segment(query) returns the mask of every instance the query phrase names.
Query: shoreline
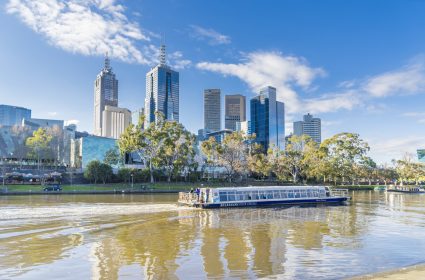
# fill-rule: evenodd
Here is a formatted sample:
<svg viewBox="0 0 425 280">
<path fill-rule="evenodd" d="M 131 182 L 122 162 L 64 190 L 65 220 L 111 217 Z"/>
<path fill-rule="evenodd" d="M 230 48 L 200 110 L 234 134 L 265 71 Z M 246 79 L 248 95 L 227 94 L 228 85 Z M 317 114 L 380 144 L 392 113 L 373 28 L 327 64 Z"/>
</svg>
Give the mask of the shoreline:
<svg viewBox="0 0 425 280">
<path fill-rule="evenodd" d="M 393 269 L 381 272 L 362 275 L 353 277 L 347 279 L 352 280 L 397 280 L 420 279 L 425 279 L 425 262 L 421 262 L 413 265 L 400 268 Z"/>
<path fill-rule="evenodd" d="M 0 196 L 18 196 L 39 195 L 85 195 L 108 194 L 163 194 L 178 193 L 186 190 L 138 190 L 134 191 L 128 190 L 112 190 L 110 191 L 37 191 L 19 192 L 13 191 L 15 192 L 0 192 Z"/>
</svg>

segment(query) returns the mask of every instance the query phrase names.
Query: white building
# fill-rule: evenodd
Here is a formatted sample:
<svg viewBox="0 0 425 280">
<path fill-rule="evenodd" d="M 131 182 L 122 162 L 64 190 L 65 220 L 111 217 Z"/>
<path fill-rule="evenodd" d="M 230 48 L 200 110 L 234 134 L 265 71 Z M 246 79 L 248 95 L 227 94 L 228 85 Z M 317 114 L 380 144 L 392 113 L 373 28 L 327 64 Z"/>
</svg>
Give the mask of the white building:
<svg viewBox="0 0 425 280">
<path fill-rule="evenodd" d="M 111 138 L 118 139 L 125 130 L 131 123 L 131 113 L 129 109 L 110 106 L 106 106 L 102 114 L 103 123 L 102 126 L 102 137 L 106 137 Z"/>
<path fill-rule="evenodd" d="M 310 136 L 313 140 L 319 144 L 321 143 L 321 119 L 319 118 L 315 118 L 310 114 L 308 114 L 303 116 L 303 121 L 298 121 L 293 123 L 294 136 L 295 135 L 299 136 L 303 135 L 307 135 Z"/>
<path fill-rule="evenodd" d="M 165 51 L 165 47 L 163 44 L 161 47 L 160 64 L 150 70 L 146 75 L 146 87 L 145 110 L 145 127 L 148 127 L 151 122 L 156 122 L 156 112 L 161 112 L 164 116 L 166 120 L 170 120 L 179 121 L 179 73 L 171 69 L 166 63 Z"/>
</svg>

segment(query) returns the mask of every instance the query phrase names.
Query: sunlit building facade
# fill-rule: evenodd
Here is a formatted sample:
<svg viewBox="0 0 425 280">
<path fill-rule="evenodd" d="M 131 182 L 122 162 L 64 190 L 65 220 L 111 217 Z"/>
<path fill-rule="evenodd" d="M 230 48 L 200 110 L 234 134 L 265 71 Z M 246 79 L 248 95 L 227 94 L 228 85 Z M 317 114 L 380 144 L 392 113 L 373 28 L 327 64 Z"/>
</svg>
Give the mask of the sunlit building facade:
<svg viewBox="0 0 425 280">
<path fill-rule="evenodd" d="M 234 95 L 226 95 L 225 98 L 225 128 L 228 129 L 232 129 L 230 130 L 236 131 L 236 126 L 237 122 L 242 122 L 246 121 L 246 97 L 242 95 L 236 94 Z"/>
<path fill-rule="evenodd" d="M 315 118 L 310 114 L 308 114 L 303 116 L 303 121 L 297 121 L 293 123 L 293 127 L 294 135 L 300 136 L 305 135 L 310 136 L 313 140 L 319 144 L 321 143 L 321 119 L 319 118 Z"/>
</svg>

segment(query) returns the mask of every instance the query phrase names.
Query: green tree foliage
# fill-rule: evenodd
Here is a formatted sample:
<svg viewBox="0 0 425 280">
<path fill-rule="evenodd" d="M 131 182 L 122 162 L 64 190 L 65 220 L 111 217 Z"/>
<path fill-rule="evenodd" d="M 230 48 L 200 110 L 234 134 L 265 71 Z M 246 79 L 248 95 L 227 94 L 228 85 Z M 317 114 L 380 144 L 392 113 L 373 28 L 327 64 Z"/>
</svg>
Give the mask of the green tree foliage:
<svg viewBox="0 0 425 280">
<path fill-rule="evenodd" d="M 40 169 L 40 163 L 42 159 L 47 159 L 49 154 L 49 145 L 52 140 L 52 136 L 47 133 L 46 129 L 40 128 L 39 129 L 33 132 L 33 136 L 27 138 L 26 141 L 26 146 L 30 149 L 29 156 L 31 158 L 37 159 L 38 169 Z"/>
<path fill-rule="evenodd" d="M 355 176 L 354 165 L 361 161 L 369 150 L 370 149 L 368 144 L 360 138 L 358 134 L 350 133 L 340 133 L 324 141 L 320 146 L 319 151 L 320 157 L 324 164 L 324 169 L 332 178 L 333 176 L 335 183 L 338 179 L 343 182 L 347 180 L 351 179 Z"/>
<path fill-rule="evenodd" d="M 207 141 L 202 142 L 201 148 L 203 153 L 207 156 L 208 162 L 213 164 L 216 166 L 224 168 L 226 174 L 229 181 L 232 181 L 236 176 L 244 174 L 247 171 L 248 165 L 247 161 L 249 148 L 247 142 L 249 139 L 241 134 L 240 132 L 233 132 L 232 134 L 226 135 L 222 143 L 218 143 L 214 137 L 210 137 Z"/>
<path fill-rule="evenodd" d="M 401 185 L 403 185 L 405 181 L 406 182 L 414 181 L 416 185 L 418 185 L 420 181 L 425 179 L 425 166 L 421 163 L 413 162 L 412 157 L 411 155 L 407 154 L 405 154 L 401 160 L 399 160 L 395 161 L 396 167 L 396 171 L 398 175 Z"/>
<path fill-rule="evenodd" d="M 175 122 L 165 122 L 161 129 L 163 129 L 163 133 L 165 138 L 159 155 L 160 161 L 160 165 L 164 168 L 167 175 L 167 181 L 170 182 L 173 175 L 176 175 L 182 172 L 184 168 L 188 166 L 192 163 L 195 156 L 195 149 L 194 149 L 196 138 L 189 131 L 185 130 L 183 126 L 179 123 Z"/>
<path fill-rule="evenodd" d="M 104 163 L 105 163 L 111 166 L 115 166 L 122 165 L 123 163 L 123 156 L 120 154 L 118 149 L 116 148 L 112 148 L 105 153 L 104 158 Z"/>
<path fill-rule="evenodd" d="M 84 173 L 84 177 L 89 180 L 96 184 L 100 181 L 101 181 L 105 184 L 107 181 L 111 179 L 112 175 L 112 167 L 109 165 L 96 160 L 93 161 L 89 162 L 86 168 Z"/>
</svg>

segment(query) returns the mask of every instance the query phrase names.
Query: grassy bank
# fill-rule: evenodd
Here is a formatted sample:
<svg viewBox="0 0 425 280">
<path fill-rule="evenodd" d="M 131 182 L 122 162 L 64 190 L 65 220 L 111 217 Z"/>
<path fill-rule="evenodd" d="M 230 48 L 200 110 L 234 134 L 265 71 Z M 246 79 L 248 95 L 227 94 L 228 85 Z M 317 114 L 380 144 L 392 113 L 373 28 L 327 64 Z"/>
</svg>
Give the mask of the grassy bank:
<svg viewBox="0 0 425 280">
<path fill-rule="evenodd" d="M 233 185 L 221 182 L 211 183 L 206 183 L 202 182 L 194 183 L 168 183 L 156 183 L 152 184 L 148 183 L 140 184 L 134 184 L 132 189 L 131 184 L 115 183 L 117 184 L 99 184 L 65 185 L 61 185 L 63 191 L 70 192 L 85 192 L 108 191 L 156 191 L 154 190 L 163 191 L 189 191 L 187 190 L 203 187 L 228 187 Z M 7 185 L 4 187 L 0 185 L 0 191 L 17 192 L 42 192 L 45 186 L 37 185 Z M 376 185 L 339 185 L 332 188 L 340 188 L 352 190 L 373 190 Z M 255 183 L 251 183 L 252 185 L 256 185 Z M 264 185 L 263 183 L 258 185 Z"/>
</svg>

